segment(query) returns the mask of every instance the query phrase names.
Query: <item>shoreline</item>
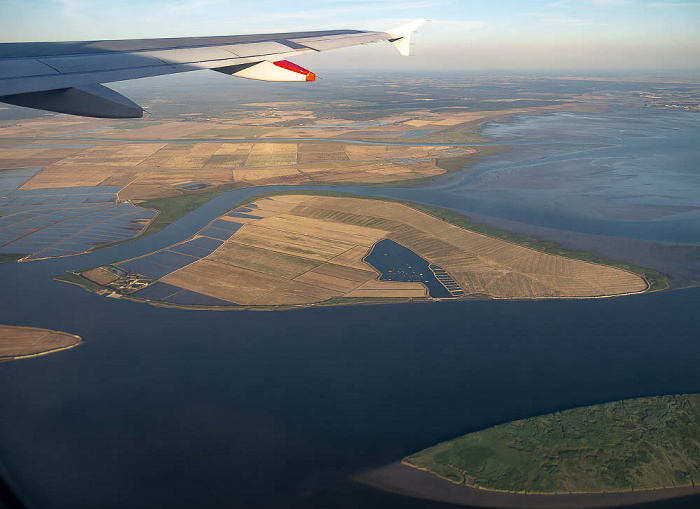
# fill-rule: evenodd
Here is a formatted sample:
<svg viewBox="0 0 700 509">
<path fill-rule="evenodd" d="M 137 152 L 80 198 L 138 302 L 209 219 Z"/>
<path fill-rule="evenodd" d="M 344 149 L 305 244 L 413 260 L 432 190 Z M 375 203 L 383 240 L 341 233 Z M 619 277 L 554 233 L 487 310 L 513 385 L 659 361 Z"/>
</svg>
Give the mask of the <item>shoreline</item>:
<svg viewBox="0 0 700 509">
<path fill-rule="evenodd" d="M 592 493 L 548 494 L 529 494 L 495 491 L 458 484 L 421 469 L 398 462 L 364 472 L 352 477 L 357 482 L 381 490 L 412 497 L 440 502 L 481 507 L 516 509 L 576 509 L 614 507 L 630 505 L 682 497 L 700 497 L 700 486 L 691 486 L 672 488 L 664 488 L 636 491 L 627 491 Z"/>
<path fill-rule="evenodd" d="M 110 298 L 121 299 L 156 307 L 189 311 L 249 312 L 290 312 L 314 309 L 322 309 L 338 307 L 356 307 L 385 305 L 418 305 L 463 302 L 482 302 L 495 301 L 518 302 L 562 301 L 608 299 L 638 296 L 651 293 L 657 293 L 647 290 L 642 292 L 604 296 L 584 297 L 496 298 L 492 297 L 470 296 L 455 298 L 406 298 L 402 301 L 397 298 L 391 298 L 353 302 L 335 302 L 325 301 L 309 304 L 287 305 L 274 306 L 270 305 L 238 305 L 224 306 L 202 305 L 190 305 L 178 304 L 140 298 L 126 294 L 117 294 L 107 295 L 88 289 L 78 282 L 59 279 L 62 275 L 51 278 L 56 281 L 77 286 L 86 291 Z M 664 289 L 658 292 L 674 292 L 688 290 L 700 287 L 699 284 L 685 287 Z M 66 274 L 74 274 L 70 272 Z"/>
</svg>

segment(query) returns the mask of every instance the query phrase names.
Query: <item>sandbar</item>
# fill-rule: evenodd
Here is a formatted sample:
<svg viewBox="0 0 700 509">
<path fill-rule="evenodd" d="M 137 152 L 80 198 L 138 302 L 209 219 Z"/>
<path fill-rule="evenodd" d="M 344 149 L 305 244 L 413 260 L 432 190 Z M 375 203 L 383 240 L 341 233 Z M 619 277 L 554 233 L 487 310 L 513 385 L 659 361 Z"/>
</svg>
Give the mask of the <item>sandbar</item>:
<svg viewBox="0 0 700 509">
<path fill-rule="evenodd" d="M 383 490 L 414 497 L 453 504 L 520 509 L 576 509 L 621 506 L 681 497 L 700 497 L 700 487 L 694 486 L 648 490 L 594 493 L 550 494 L 526 494 L 491 491 L 453 483 L 427 472 L 396 462 L 388 465 L 364 472 L 354 477 L 356 481 Z"/>
</svg>

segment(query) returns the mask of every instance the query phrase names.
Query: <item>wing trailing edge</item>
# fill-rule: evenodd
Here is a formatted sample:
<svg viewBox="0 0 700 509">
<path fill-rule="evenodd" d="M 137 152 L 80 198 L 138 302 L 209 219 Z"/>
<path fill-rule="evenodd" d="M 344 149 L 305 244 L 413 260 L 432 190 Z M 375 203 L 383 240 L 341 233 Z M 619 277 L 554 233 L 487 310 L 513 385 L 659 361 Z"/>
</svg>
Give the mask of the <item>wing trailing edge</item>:
<svg viewBox="0 0 700 509">
<path fill-rule="evenodd" d="M 143 110 L 140 106 L 124 96 L 107 87 L 100 84 L 90 84 L 67 88 L 10 95 L 0 97 L 1 101 L 10 104 L 55 112 L 89 117 L 106 118 L 142 118 Z"/>
</svg>

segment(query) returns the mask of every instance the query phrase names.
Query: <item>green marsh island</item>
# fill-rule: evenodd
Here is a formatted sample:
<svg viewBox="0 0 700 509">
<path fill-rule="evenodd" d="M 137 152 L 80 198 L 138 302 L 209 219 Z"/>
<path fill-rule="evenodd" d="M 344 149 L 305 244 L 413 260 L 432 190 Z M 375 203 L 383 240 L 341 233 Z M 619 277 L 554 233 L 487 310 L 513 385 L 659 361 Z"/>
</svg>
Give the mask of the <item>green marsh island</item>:
<svg viewBox="0 0 700 509">
<path fill-rule="evenodd" d="M 454 483 L 486 490 L 532 494 L 560 494 L 650 490 L 668 488 L 695 487 L 700 481 L 700 393 L 632 399 L 573 409 L 512 422 L 465 435 L 424 450 L 403 459 L 402 463 L 437 475 Z"/>
</svg>

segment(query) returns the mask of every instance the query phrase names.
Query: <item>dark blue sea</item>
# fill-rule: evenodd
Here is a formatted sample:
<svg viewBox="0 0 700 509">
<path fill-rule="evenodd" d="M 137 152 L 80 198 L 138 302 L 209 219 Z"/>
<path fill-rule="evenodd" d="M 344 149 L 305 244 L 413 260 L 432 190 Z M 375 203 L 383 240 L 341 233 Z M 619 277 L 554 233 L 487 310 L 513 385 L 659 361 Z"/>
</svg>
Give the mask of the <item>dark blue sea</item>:
<svg viewBox="0 0 700 509">
<path fill-rule="evenodd" d="M 175 310 L 102 297 L 51 279 L 52 275 L 143 254 L 186 238 L 255 190 L 242 190 L 218 197 L 170 227 L 150 237 L 80 257 L 0 265 L 0 323 L 44 327 L 81 335 L 85 343 L 76 348 L 44 357 L 0 364 L 0 462 L 7 485 L 30 507 L 78 509 L 87 508 L 438 508 L 446 505 L 378 491 L 351 481 L 351 475 L 394 461 L 435 443 L 503 422 L 567 408 L 633 397 L 700 391 L 700 287 L 612 299 L 531 301 L 478 301 L 321 308 L 275 312 Z M 593 219 L 581 211 L 582 198 L 571 206 L 571 229 L 590 229 L 613 222 L 623 235 L 653 238 L 660 222 L 680 225 L 679 241 L 697 243 L 692 225 L 684 229 L 693 210 L 665 208 L 661 216 L 640 218 L 641 209 L 609 219 Z M 427 200 L 438 204 L 441 190 L 446 205 L 469 209 L 478 190 L 466 174 L 454 174 L 423 188 L 381 191 L 389 196 L 426 194 Z M 680 136 L 687 136 L 687 117 L 662 114 L 661 126 L 675 125 Z M 698 178 L 692 173 L 678 191 L 692 207 Z M 697 507 L 698 499 L 657 503 L 645 507 Z M 483 174 L 497 175 L 494 158 L 483 160 Z M 546 211 L 533 204 L 533 223 L 546 220 Z M 551 139 L 541 153 L 552 158 Z M 511 130 L 530 120 L 514 119 Z M 625 198 L 614 209 L 628 211 Z M 534 134 L 542 125 L 524 131 Z"/>
</svg>

